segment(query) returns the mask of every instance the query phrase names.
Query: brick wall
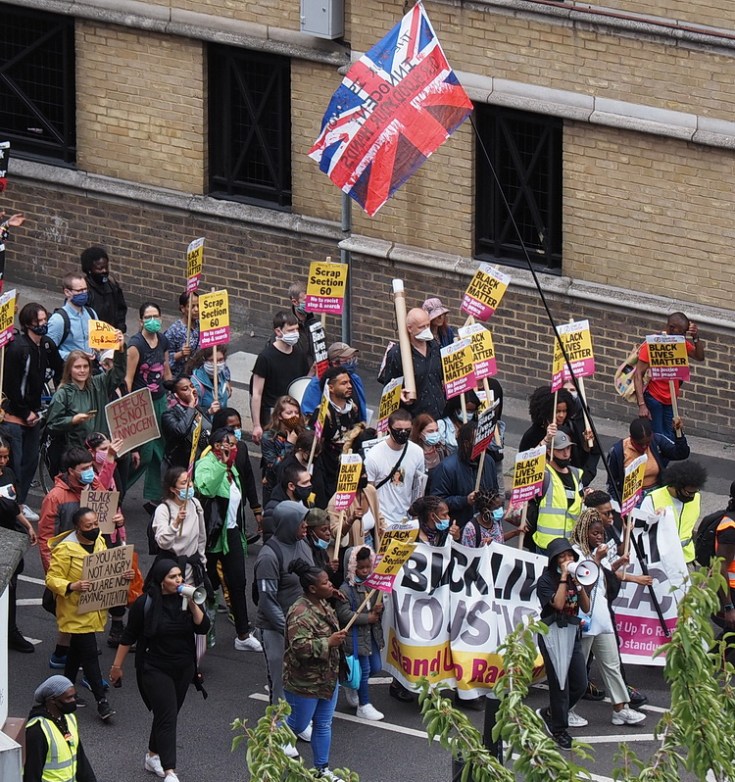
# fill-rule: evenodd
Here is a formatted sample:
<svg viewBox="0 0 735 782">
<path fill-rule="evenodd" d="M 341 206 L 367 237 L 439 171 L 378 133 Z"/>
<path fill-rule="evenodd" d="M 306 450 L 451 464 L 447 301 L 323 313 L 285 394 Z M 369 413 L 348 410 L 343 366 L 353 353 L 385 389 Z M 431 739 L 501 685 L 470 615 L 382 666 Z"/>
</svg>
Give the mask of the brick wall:
<svg viewBox="0 0 735 782">
<path fill-rule="evenodd" d="M 103 243 L 110 249 L 112 270 L 125 289 L 130 306 L 136 308 L 142 300 L 157 299 L 169 313 L 176 313 L 175 301 L 184 284 L 183 260 L 186 243 L 195 236 L 207 236 L 203 288 L 226 286 L 230 292 L 234 328 L 239 332 L 256 332 L 246 349 L 259 352 L 274 312 L 285 304 L 285 289 L 291 280 L 305 278 L 308 261 L 336 253 L 334 244 L 284 232 L 257 230 L 231 221 L 198 217 L 184 212 L 110 198 L 104 199 L 58 187 L 42 186 L 14 178 L 11 192 L 14 208 L 27 212 L 30 221 L 8 245 L 7 283 L 24 282 L 56 289 L 62 273 L 77 267 L 79 250 L 93 243 Z M 417 305 L 429 294 L 438 294 L 451 309 L 454 325 L 463 322 L 457 308 L 468 279 L 457 274 L 436 272 L 353 255 L 353 344 L 360 349 L 367 373 L 379 363 L 385 343 L 394 336 L 390 281 L 397 276 L 405 280 L 409 307 Z M 523 395 L 549 381 L 551 331 L 537 295 L 512 285 L 491 323 L 498 357 L 499 379 L 511 393 Z M 610 384 L 615 368 L 637 341 L 661 328 L 661 319 L 592 304 L 583 306 L 563 296 L 549 295 L 551 310 L 560 324 L 572 316 L 591 320 L 598 372 L 586 385 L 594 415 L 632 417 L 636 409 L 618 402 Z M 730 354 L 731 334 L 703 327 L 708 357 L 705 363 L 693 365 L 693 382 L 685 388 L 681 410 L 691 432 L 723 438 L 731 429 L 735 391 Z M 337 327 L 331 319 L 327 324 L 329 337 L 337 337 Z M 60 303 L 51 295 L 45 305 L 52 308 Z"/>
<path fill-rule="evenodd" d="M 672 19 L 698 25 L 708 25 L 719 28 L 735 28 L 735 6 L 728 0 L 701 0 L 695 4 L 684 0 L 667 0 L 663 3 L 659 0 L 604 0 L 599 6 L 611 9 L 616 9 L 633 14 L 637 16 Z"/>
<path fill-rule="evenodd" d="M 77 74 L 77 143 L 79 168 L 92 173 L 200 194 L 204 186 L 204 93 L 203 46 L 201 42 L 78 20 L 76 27 Z"/>
</svg>

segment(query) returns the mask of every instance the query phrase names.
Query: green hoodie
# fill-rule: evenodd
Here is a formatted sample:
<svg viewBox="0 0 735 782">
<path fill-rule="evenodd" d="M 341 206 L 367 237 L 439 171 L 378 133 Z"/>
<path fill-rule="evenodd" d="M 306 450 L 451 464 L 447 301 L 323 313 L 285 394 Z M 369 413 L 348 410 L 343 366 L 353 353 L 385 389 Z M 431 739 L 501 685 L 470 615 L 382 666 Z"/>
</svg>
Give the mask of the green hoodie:
<svg viewBox="0 0 735 782">
<path fill-rule="evenodd" d="M 221 517 L 225 521 L 230 501 L 230 483 L 227 476 L 227 466 L 217 458 L 213 451 L 210 450 L 196 462 L 194 473 L 194 485 L 198 492 L 205 498 L 218 498 L 223 501 L 217 503 Z M 229 550 L 226 523 L 223 523 L 219 536 L 214 544 L 210 544 L 207 549 L 207 553 L 218 553 L 227 554 Z M 236 486 L 241 490 L 240 478 L 237 470 L 233 464 L 231 471 Z M 211 516 L 212 511 L 205 507 L 205 522 L 209 532 L 212 521 Z M 247 551 L 247 543 L 241 528 L 240 531 L 244 550 Z"/>
</svg>

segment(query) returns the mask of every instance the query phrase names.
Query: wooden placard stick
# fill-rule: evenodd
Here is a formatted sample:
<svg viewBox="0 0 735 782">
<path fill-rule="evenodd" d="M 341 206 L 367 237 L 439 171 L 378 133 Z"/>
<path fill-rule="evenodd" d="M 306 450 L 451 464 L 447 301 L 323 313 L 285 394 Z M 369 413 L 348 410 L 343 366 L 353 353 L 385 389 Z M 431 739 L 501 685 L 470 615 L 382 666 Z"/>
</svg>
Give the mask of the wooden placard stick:
<svg viewBox="0 0 735 782">
<path fill-rule="evenodd" d="M 191 322 L 192 318 L 191 307 L 192 298 L 195 294 L 192 292 L 188 294 L 187 309 L 187 323 L 186 338 L 184 346 L 188 346 L 190 342 L 191 328 Z"/>
<path fill-rule="evenodd" d="M 365 608 L 377 590 L 373 588 L 366 596 L 362 603 L 356 610 L 353 616 L 344 629 L 346 631 L 350 630 L 352 626 L 356 620 L 358 616 Z"/>
<path fill-rule="evenodd" d="M 558 394 L 558 390 L 554 392 L 552 415 L 552 422 L 556 424 L 556 414 Z M 552 436 L 551 447 L 551 456 L 553 459 L 553 453 L 555 444 L 554 441 L 556 436 Z"/>
<path fill-rule="evenodd" d="M 590 425 L 586 410 L 586 396 L 584 384 L 584 378 L 580 377 L 577 380 L 580 396 L 584 405 L 583 410 L 583 418 L 585 430 L 586 431 L 590 430 Z M 591 450 L 594 444 L 594 439 L 589 438 L 586 443 Z"/>
<path fill-rule="evenodd" d="M 490 407 L 495 403 L 494 392 L 490 388 L 488 378 L 483 378 L 483 387 L 486 394 L 486 397 L 489 401 Z M 499 428 L 496 421 L 496 425 L 494 431 L 494 438 L 496 443 L 498 447 L 502 447 L 502 440 Z"/>
<path fill-rule="evenodd" d="M 337 559 L 339 555 L 340 546 L 342 535 L 342 529 L 346 513 L 346 510 L 341 510 L 339 514 L 338 520 L 337 533 L 334 546 L 335 555 L 335 559 Z M 347 455 L 352 454 L 352 447 L 346 451 Z M 355 498 L 352 502 L 356 501 L 356 496 Z"/>
<path fill-rule="evenodd" d="M 676 389 L 674 381 L 670 379 L 669 383 L 669 387 L 671 399 L 673 416 L 675 419 L 679 418 L 678 403 L 676 396 Z M 674 428 L 676 438 L 681 438 L 683 434 L 682 430 Z"/>
</svg>

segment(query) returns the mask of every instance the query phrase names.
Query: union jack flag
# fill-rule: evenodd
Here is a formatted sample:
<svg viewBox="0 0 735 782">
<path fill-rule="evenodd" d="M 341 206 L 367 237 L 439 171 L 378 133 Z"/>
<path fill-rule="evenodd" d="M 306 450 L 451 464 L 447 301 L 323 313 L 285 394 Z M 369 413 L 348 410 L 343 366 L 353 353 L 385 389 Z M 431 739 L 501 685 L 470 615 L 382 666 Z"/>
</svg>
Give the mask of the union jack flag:
<svg viewBox="0 0 735 782">
<path fill-rule="evenodd" d="M 322 122 L 321 134 L 308 153 L 337 186 L 354 198 L 372 217 L 387 200 L 462 123 L 471 113 L 473 106 L 448 63 L 423 6 L 420 1 L 382 40 L 352 65 L 330 102 Z"/>
</svg>

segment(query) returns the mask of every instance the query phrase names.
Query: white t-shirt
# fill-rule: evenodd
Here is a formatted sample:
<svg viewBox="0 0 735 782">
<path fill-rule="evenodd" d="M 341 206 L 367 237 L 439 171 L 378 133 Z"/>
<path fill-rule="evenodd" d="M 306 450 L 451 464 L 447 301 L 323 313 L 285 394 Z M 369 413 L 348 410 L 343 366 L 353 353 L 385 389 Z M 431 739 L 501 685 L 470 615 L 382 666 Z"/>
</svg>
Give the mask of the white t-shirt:
<svg viewBox="0 0 735 782">
<path fill-rule="evenodd" d="M 603 570 L 607 565 L 607 559 L 605 556 L 600 566 L 599 578 L 594 587 L 589 594 L 590 598 L 591 609 L 590 613 L 592 617 L 591 632 L 587 631 L 586 635 L 597 635 L 613 633 L 614 629 L 606 595 L 606 582 Z M 589 558 L 576 546 L 573 548 L 580 557 L 580 561 Z M 590 555 L 589 559 L 594 559 Z"/>
<path fill-rule="evenodd" d="M 237 516 L 242 496 L 240 490 L 233 479 L 230 485 L 230 493 L 226 521 L 226 528 L 231 529 L 237 527 Z"/>
<path fill-rule="evenodd" d="M 381 511 L 387 522 L 398 522 L 407 517 L 410 505 L 422 492 L 422 487 L 425 483 L 425 467 L 423 450 L 416 444 L 409 441 L 407 450 L 397 472 L 377 490 Z M 395 466 L 401 455 L 403 449 L 393 450 L 385 439 L 371 449 L 365 458 L 365 467 L 369 482 L 376 486 L 384 480 Z"/>
</svg>

